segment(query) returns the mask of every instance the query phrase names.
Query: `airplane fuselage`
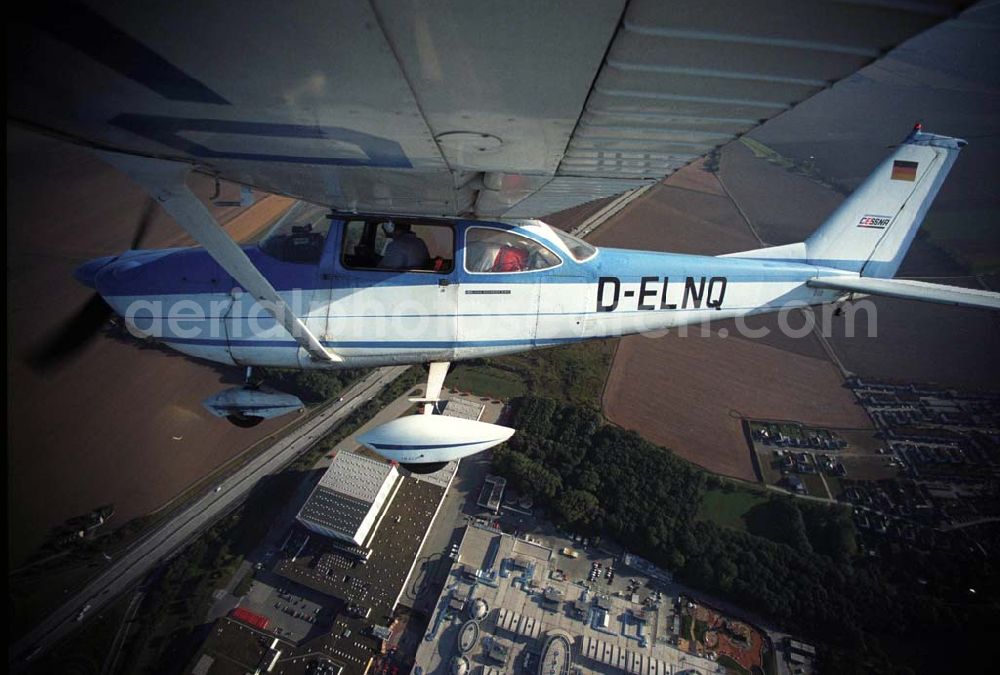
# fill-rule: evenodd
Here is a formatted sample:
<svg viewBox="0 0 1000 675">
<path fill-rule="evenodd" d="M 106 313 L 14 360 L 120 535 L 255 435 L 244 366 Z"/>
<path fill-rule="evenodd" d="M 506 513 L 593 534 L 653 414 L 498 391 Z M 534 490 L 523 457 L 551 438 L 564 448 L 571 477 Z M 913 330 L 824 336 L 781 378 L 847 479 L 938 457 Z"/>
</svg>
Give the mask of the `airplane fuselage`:
<svg viewBox="0 0 1000 675">
<path fill-rule="evenodd" d="M 806 287 L 807 279 L 850 273 L 796 262 L 767 261 L 602 248 L 580 259 L 542 222 L 486 223 L 479 221 L 449 221 L 454 231 L 454 259 L 448 272 L 348 268 L 342 255 L 344 221 L 333 220 L 317 263 L 303 263 L 277 259 L 258 246 L 245 246 L 247 255 L 323 345 L 343 357 L 337 364 L 314 361 L 254 298 L 243 291 L 203 249 L 133 251 L 112 260 L 95 261 L 77 276 L 95 287 L 136 332 L 154 337 L 182 353 L 225 364 L 303 368 L 347 368 L 435 361 L 451 361 L 498 355 L 584 340 L 668 329 L 684 325 L 774 311 L 791 304 L 808 305 L 834 301 L 841 293 Z M 541 244 L 557 256 L 549 268 L 525 271 L 477 272 L 470 269 L 465 237 L 471 227 L 514 233 Z"/>
</svg>

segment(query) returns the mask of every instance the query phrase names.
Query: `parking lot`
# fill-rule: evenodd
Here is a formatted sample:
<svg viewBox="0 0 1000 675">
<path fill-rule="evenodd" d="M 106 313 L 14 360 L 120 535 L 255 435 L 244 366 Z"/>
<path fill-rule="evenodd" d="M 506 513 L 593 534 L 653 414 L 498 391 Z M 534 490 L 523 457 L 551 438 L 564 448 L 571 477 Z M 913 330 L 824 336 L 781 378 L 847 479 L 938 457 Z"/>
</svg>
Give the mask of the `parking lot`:
<svg viewBox="0 0 1000 675">
<path fill-rule="evenodd" d="M 275 634 L 286 639 L 298 642 L 313 634 L 320 632 L 327 632 L 336 614 L 336 608 L 330 606 L 329 598 L 324 600 L 325 607 L 319 602 L 320 598 L 310 598 L 304 597 L 306 591 L 289 588 L 292 584 L 273 586 L 257 578 L 240 606 L 268 618 Z"/>
</svg>

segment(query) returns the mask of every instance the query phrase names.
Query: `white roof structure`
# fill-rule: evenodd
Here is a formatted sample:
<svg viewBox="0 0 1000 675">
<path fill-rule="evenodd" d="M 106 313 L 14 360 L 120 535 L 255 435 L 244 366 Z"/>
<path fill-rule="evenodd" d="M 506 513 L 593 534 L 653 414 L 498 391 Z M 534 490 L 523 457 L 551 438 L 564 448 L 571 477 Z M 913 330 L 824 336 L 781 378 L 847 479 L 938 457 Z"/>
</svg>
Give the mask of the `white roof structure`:
<svg viewBox="0 0 1000 675">
<path fill-rule="evenodd" d="M 390 503 L 400 477 L 395 466 L 353 453 L 339 451 L 297 516 L 297 520 L 309 529 L 322 535 L 348 541 L 358 546 L 364 546 L 376 529 L 379 515 Z"/>
<path fill-rule="evenodd" d="M 392 465 L 354 453 L 340 452 L 333 459 L 324 476 L 320 479 L 319 486 L 335 491 L 352 498 L 372 503 L 388 476 L 397 471 Z"/>
<path fill-rule="evenodd" d="M 461 398 L 450 398 L 447 403 L 442 415 L 479 421 L 485 410 L 485 405 L 481 403 Z"/>
</svg>

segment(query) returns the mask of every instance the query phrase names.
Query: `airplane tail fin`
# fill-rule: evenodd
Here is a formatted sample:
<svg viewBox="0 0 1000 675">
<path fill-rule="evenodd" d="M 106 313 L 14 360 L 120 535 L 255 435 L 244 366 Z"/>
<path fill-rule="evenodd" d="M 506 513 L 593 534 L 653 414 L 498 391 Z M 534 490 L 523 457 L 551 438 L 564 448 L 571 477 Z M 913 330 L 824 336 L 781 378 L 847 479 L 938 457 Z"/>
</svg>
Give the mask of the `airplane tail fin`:
<svg viewBox="0 0 1000 675">
<path fill-rule="evenodd" d="M 814 264 L 857 272 L 863 277 L 892 278 L 898 269 L 926 213 L 965 142 L 964 140 L 922 132 L 919 123 L 910 134 L 805 242 L 730 255 L 738 257 L 798 259 Z"/>
<path fill-rule="evenodd" d="M 898 269 L 925 215 L 965 142 L 959 139 L 922 132 L 919 123 L 910 135 L 896 149 L 834 213 L 805 242 L 808 262 L 858 272 L 865 277 L 892 278 Z"/>
</svg>

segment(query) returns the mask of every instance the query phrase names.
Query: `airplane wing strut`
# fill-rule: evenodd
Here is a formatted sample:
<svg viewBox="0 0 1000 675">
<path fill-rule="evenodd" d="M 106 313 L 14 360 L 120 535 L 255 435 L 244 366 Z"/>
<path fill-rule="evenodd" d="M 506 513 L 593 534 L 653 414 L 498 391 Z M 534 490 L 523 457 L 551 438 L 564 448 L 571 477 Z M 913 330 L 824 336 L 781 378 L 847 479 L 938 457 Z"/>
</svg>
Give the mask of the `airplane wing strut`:
<svg viewBox="0 0 1000 675">
<path fill-rule="evenodd" d="M 338 355 L 325 348 L 300 318 L 296 316 L 270 283 L 253 264 L 242 249 L 224 231 L 205 206 L 186 185 L 186 177 L 193 167 L 188 163 L 103 151 L 95 151 L 101 158 L 122 171 L 149 192 L 190 236 L 205 248 L 219 264 L 275 318 L 313 359 L 333 363 L 343 361 Z"/>
</svg>

